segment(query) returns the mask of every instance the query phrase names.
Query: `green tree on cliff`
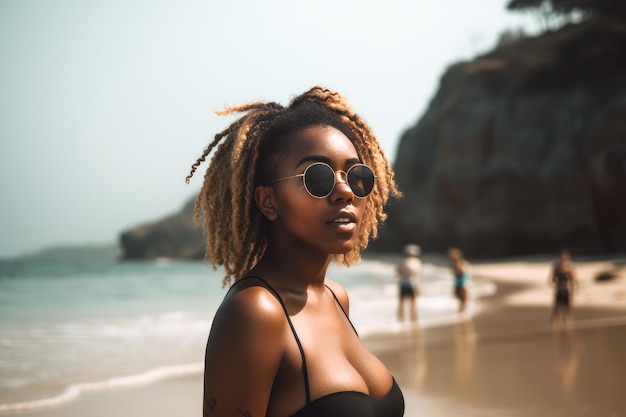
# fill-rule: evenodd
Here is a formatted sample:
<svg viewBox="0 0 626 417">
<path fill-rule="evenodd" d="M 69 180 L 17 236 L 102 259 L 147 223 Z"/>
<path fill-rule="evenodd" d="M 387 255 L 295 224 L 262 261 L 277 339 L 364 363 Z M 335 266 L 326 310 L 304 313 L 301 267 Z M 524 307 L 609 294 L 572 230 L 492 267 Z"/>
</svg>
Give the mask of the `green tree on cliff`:
<svg viewBox="0 0 626 417">
<path fill-rule="evenodd" d="M 507 5 L 507 9 L 512 11 L 529 12 L 535 14 L 542 26 L 554 28 L 555 25 L 585 20 L 595 16 L 610 16 L 614 18 L 626 19 L 626 1 L 622 0 L 510 0 Z"/>
<path fill-rule="evenodd" d="M 626 16 L 626 3 L 622 0 L 510 0 L 507 6 L 507 10 L 518 11 L 531 11 L 551 14 L 556 16 L 561 15 L 569 15 L 575 13 L 579 13 L 586 17 L 597 15 L 616 15 Z"/>
</svg>

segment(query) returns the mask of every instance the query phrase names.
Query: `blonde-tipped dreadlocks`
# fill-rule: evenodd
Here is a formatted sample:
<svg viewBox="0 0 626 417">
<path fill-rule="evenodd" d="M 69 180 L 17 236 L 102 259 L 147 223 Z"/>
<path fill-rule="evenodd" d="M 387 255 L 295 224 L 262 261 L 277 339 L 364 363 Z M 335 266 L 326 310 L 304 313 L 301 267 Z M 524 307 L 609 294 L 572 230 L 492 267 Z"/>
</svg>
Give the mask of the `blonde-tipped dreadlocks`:
<svg viewBox="0 0 626 417">
<path fill-rule="evenodd" d="M 367 247 L 370 238 L 376 238 L 379 223 L 387 219 L 383 209 L 390 195 L 401 196 L 394 181 L 394 173 L 371 129 L 350 107 L 340 94 L 321 87 L 315 87 L 293 99 L 288 108 L 275 103 L 253 103 L 229 108 L 217 113 L 223 115 L 238 112 L 246 113 L 226 129 L 218 134 L 192 166 L 186 182 L 192 177 L 199 165 L 205 161 L 207 156 L 217 147 L 205 174 L 203 184 L 195 203 L 194 220 L 202 225 L 207 241 L 206 256 L 214 266 L 223 265 L 226 272 L 223 285 L 240 278 L 257 263 L 267 248 L 267 221 L 258 209 L 254 200 L 254 188 L 259 185 L 268 185 L 275 176 L 274 168 L 285 153 L 288 141 L 292 134 L 310 126 L 327 125 L 338 129 L 351 140 L 362 162 L 372 168 L 376 177 L 375 187 L 368 198 L 359 230 L 358 243 L 352 251 L 344 255 L 337 255 L 337 259 L 347 265 L 360 259 L 360 251 Z"/>
</svg>

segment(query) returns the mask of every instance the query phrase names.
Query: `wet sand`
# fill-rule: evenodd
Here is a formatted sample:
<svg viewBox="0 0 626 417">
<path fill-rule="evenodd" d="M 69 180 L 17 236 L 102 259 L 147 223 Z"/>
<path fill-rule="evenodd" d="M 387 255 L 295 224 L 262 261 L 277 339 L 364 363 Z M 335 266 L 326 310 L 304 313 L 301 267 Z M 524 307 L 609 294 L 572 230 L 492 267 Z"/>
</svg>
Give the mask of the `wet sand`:
<svg viewBox="0 0 626 417">
<path fill-rule="evenodd" d="M 623 388 L 626 377 L 626 278 L 623 261 L 589 261 L 576 264 L 580 286 L 575 297 L 574 328 L 568 332 L 561 323 L 555 328 L 550 322 L 552 293 L 548 284 L 549 264 L 545 259 L 473 265 L 473 276 L 489 278 L 497 284 L 498 292 L 481 302 L 483 310 L 471 320 L 460 320 L 455 325 L 407 333 L 394 342 L 379 343 L 378 350 L 405 392 L 407 411 L 406 416 L 555 416 L 626 416 L 626 396 Z M 597 282 L 596 277 L 607 272 L 614 273 L 610 282 Z M 395 351 L 392 344 L 403 347 Z"/>
<path fill-rule="evenodd" d="M 497 284 L 497 293 L 479 301 L 480 313 L 470 319 L 461 319 L 455 324 L 435 328 L 415 329 L 369 337 L 364 341 L 388 366 L 404 392 L 407 417 L 510 416 L 593 416 L 626 417 L 626 397 L 623 386 L 626 381 L 626 276 L 624 260 L 575 260 L 581 285 L 575 300 L 574 329 L 568 332 L 562 325 L 555 328 L 549 322 L 552 294 L 548 284 L 549 262 L 542 258 L 475 264 L 471 268 L 475 279 L 487 278 Z M 201 415 L 202 380 L 198 377 L 174 379 L 135 389 L 83 394 L 78 400 L 57 408 L 18 413 L 25 417 L 95 417 L 148 415 L 152 417 L 178 416 L 189 417 Z M 597 282 L 599 274 L 612 273 L 612 280 Z"/>
<path fill-rule="evenodd" d="M 626 318 L 623 314 L 614 316 L 600 311 L 588 311 L 589 319 L 577 319 L 575 331 L 553 330 L 547 323 L 547 309 L 515 309 L 515 315 L 484 319 L 480 318 L 439 329 L 403 335 L 393 342 L 386 341 L 387 349 L 379 347 L 379 354 L 394 374 L 405 394 L 408 416 L 571 416 L 626 416 L 626 396 L 622 393 L 626 378 Z M 547 324 L 541 326 L 528 325 L 530 320 L 541 320 Z M 402 347 L 399 351 L 388 345 L 392 343 Z"/>
</svg>

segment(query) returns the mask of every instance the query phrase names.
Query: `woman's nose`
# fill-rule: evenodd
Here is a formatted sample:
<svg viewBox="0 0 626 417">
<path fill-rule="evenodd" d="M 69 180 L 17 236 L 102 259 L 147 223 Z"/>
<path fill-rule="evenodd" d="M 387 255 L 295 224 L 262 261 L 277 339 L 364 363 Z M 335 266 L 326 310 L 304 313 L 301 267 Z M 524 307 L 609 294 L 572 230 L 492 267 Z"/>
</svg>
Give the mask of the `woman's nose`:
<svg viewBox="0 0 626 417">
<path fill-rule="evenodd" d="M 339 180 L 344 183 L 347 184 L 347 174 L 346 172 L 342 170 L 338 170 L 335 174 L 335 180 L 337 185 L 339 182 L 337 179 L 337 174 L 339 174 Z"/>
<path fill-rule="evenodd" d="M 355 197 L 349 185 L 347 179 L 347 175 L 345 171 L 339 170 L 335 174 L 335 186 L 332 195 L 333 200 L 339 200 L 346 199 L 351 200 Z"/>
</svg>

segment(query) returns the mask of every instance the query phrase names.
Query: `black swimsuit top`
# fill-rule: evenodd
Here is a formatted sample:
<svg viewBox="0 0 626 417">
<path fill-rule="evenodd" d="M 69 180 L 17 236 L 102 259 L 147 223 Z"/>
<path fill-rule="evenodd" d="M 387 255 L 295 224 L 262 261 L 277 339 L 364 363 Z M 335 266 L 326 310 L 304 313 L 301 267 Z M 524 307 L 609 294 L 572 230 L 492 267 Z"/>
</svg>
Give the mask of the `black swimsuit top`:
<svg viewBox="0 0 626 417">
<path fill-rule="evenodd" d="M 237 283 L 250 278 L 255 278 L 259 280 L 271 291 L 281 304 L 301 354 L 306 401 L 306 405 L 290 417 L 317 417 L 321 416 L 330 417 L 401 417 L 404 413 L 404 399 L 401 391 L 394 378 L 391 390 L 383 397 L 375 398 L 361 392 L 353 391 L 344 391 L 328 394 L 311 401 L 308 376 L 304 351 L 282 299 L 278 293 L 262 278 L 255 276 L 248 276 L 240 279 Z M 326 286 L 333 296 L 353 329 L 355 329 L 333 291 Z"/>
<path fill-rule="evenodd" d="M 566 283 L 570 281 L 571 279 L 571 273 L 572 272 L 563 270 L 560 266 L 558 268 L 557 266 L 555 273 L 556 281 L 559 283 Z"/>
<path fill-rule="evenodd" d="M 557 285 L 557 288 L 562 291 L 564 290 L 568 290 L 568 283 L 572 280 L 572 276 L 571 271 L 567 270 L 563 270 L 562 265 L 557 265 L 555 269 L 554 276 L 554 280 Z"/>
</svg>

